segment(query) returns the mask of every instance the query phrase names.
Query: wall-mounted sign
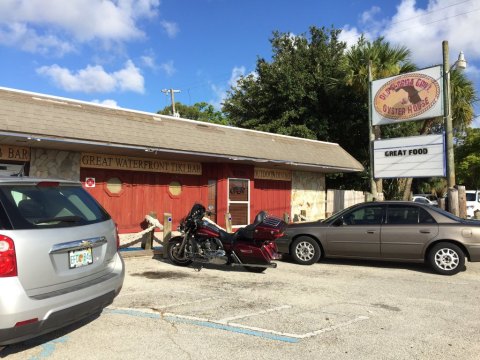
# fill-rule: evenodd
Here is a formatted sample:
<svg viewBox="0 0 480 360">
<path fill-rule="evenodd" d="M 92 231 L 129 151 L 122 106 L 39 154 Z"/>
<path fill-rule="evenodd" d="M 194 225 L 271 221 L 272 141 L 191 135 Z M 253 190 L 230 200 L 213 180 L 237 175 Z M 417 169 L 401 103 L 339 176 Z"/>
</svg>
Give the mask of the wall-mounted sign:
<svg viewBox="0 0 480 360">
<path fill-rule="evenodd" d="M 428 135 L 426 136 L 419 136 L 399 138 L 384 140 L 378 140 L 374 142 L 374 178 L 429 177 L 441 177 L 445 176 L 445 156 L 444 135 Z"/>
<path fill-rule="evenodd" d="M 26 147 L 20 147 L 9 145 L 0 145 L 0 160 L 23 161 L 30 161 L 30 148 Z"/>
<path fill-rule="evenodd" d="M 82 153 L 81 158 L 80 166 L 86 168 L 92 168 L 111 169 L 137 171 L 152 172 L 169 173 L 195 175 L 202 175 L 202 168 L 201 163 L 174 161 L 146 158 L 140 158 L 102 154 Z"/>
<path fill-rule="evenodd" d="M 85 187 L 90 188 L 94 188 L 96 184 L 95 179 L 96 178 L 91 177 L 87 177 L 85 180 Z"/>
<path fill-rule="evenodd" d="M 374 81 L 372 83 L 372 125 L 379 125 L 437 117 L 443 115 L 443 81 L 441 67 L 437 66 L 412 73 L 408 73 L 397 76 Z"/>
<path fill-rule="evenodd" d="M 273 169 L 265 168 L 261 168 L 255 167 L 254 172 L 254 178 L 257 179 L 273 180 L 286 181 L 291 181 L 292 179 L 292 175 L 291 171 L 287 170 Z"/>
</svg>

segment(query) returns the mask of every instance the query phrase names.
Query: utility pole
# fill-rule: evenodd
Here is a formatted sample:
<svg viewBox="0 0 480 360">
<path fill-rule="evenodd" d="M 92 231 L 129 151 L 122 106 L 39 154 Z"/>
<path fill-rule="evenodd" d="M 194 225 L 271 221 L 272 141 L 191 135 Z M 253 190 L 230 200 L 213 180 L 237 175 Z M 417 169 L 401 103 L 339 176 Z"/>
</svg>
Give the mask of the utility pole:
<svg viewBox="0 0 480 360">
<path fill-rule="evenodd" d="M 372 124 L 372 60 L 369 60 L 368 69 L 368 95 L 369 107 L 368 105 L 369 113 L 369 148 L 370 170 L 369 176 L 370 180 L 370 191 L 372 194 L 373 198 L 377 198 L 378 194 L 377 185 L 374 178 L 374 165 L 373 144 L 375 137 L 374 130 Z"/>
<path fill-rule="evenodd" d="M 453 131 L 451 109 L 451 104 L 450 73 L 451 69 L 449 67 L 449 47 L 447 41 L 442 41 L 443 67 L 444 96 L 444 118 L 446 141 L 447 172 L 447 185 L 449 190 L 455 186 L 455 170 L 454 163 L 453 140 Z"/>
<path fill-rule="evenodd" d="M 182 91 L 179 90 L 176 90 L 172 88 L 173 89 L 165 89 L 161 90 L 161 92 L 167 95 L 169 93 L 170 93 L 172 110 L 172 115 L 174 116 L 178 116 L 176 115 L 175 106 L 174 93 L 178 93 Z"/>
</svg>

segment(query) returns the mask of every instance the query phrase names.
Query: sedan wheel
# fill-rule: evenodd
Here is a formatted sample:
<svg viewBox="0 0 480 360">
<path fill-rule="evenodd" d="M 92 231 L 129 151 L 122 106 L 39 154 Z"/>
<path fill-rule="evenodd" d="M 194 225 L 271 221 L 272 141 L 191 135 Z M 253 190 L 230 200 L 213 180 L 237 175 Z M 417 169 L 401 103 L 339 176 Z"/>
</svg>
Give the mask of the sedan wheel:
<svg viewBox="0 0 480 360">
<path fill-rule="evenodd" d="M 435 271 L 440 274 L 445 275 L 452 275 L 456 274 L 464 268 L 465 260 L 465 256 L 462 250 L 457 246 L 453 244 L 447 243 L 439 243 L 432 248 L 429 254 L 429 260 L 430 264 Z"/>
<path fill-rule="evenodd" d="M 299 264 L 306 265 L 310 265 L 317 262 L 321 255 L 321 251 L 320 247 L 316 241 L 309 237 L 302 236 L 295 240 L 292 245 L 292 250 L 291 254 L 294 260 Z"/>
</svg>

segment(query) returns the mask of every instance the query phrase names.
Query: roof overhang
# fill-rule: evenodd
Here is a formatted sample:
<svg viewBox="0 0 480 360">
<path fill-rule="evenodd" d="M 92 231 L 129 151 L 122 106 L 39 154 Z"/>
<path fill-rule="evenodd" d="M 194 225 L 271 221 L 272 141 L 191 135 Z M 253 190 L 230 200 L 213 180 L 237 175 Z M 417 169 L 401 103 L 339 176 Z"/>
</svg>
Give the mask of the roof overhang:
<svg viewBox="0 0 480 360">
<path fill-rule="evenodd" d="M 260 157 L 257 158 L 233 155 L 225 155 L 219 154 L 177 150 L 162 148 L 154 148 L 147 146 L 142 146 L 68 138 L 63 138 L 47 136 L 42 135 L 0 131 L 0 143 L 8 145 L 67 151 L 83 152 L 129 156 L 134 157 L 151 158 L 190 161 L 247 164 L 265 167 L 272 167 L 281 169 L 305 171 L 328 173 L 333 173 L 358 172 L 358 168 L 347 168 L 327 166 L 297 162 L 265 159 Z"/>
</svg>

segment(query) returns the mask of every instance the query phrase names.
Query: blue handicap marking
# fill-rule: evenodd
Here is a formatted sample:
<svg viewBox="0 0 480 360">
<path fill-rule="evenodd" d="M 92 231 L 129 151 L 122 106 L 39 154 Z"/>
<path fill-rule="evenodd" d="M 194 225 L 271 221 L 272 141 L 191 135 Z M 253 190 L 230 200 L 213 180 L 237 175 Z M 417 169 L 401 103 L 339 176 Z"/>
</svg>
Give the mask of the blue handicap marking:
<svg viewBox="0 0 480 360">
<path fill-rule="evenodd" d="M 40 354 L 37 356 L 33 356 L 28 360 L 35 360 L 46 359 L 53 355 L 54 352 L 56 348 L 56 345 L 59 344 L 67 342 L 68 338 L 67 336 L 63 336 L 63 337 L 58 338 L 41 345 L 42 350 Z"/>
</svg>

